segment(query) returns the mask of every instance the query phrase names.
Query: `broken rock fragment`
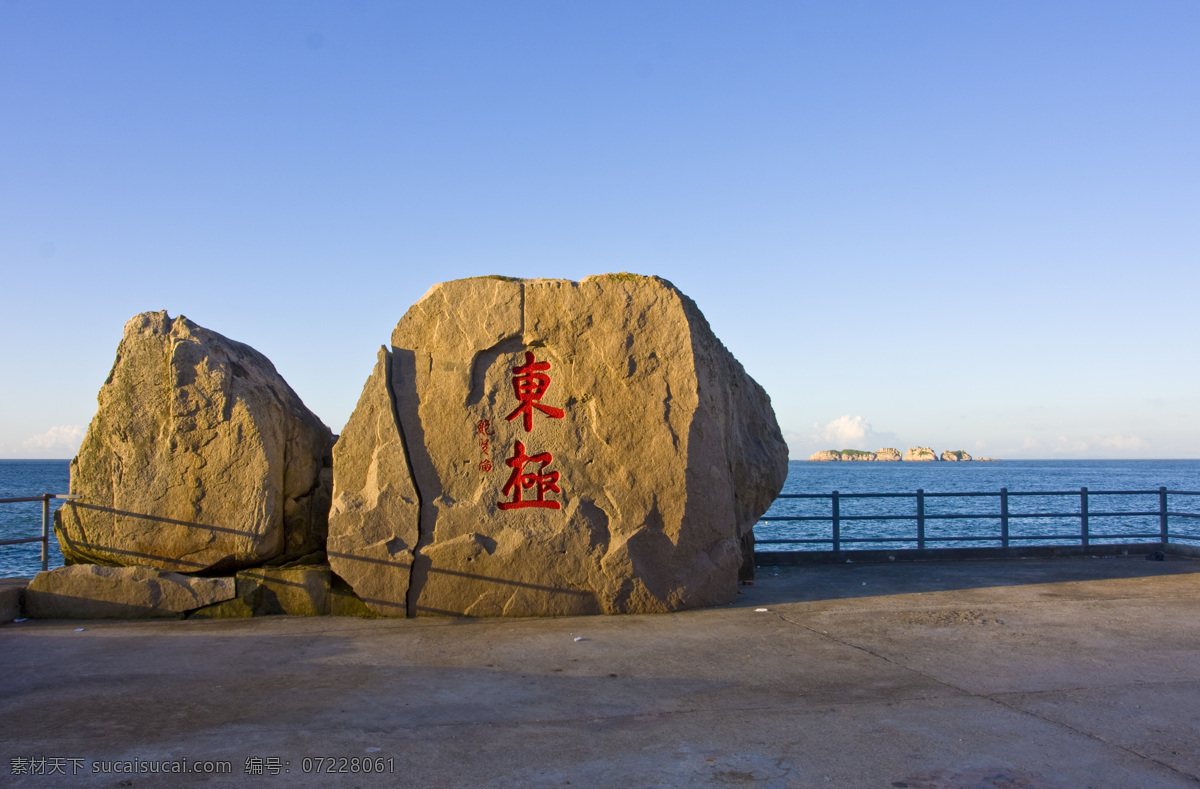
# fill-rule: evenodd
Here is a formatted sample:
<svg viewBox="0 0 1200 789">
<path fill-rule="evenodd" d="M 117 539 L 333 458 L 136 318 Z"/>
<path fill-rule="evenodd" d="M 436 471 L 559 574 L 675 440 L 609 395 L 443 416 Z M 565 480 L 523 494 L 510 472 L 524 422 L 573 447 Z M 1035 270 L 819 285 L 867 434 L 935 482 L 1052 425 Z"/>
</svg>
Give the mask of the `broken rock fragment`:
<svg viewBox="0 0 1200 789">
<path fill-rule="evenodd" d="M 35 618 L 118 618 L 122 619 L 178 617 L 188 611 L 234 598 L 236 586 L 233 578 L 198 578 L 148 567 L 113 567 L 93 565 L 72 565 L 41 572 L 29 583 L 24 596 L 24 605 L 29 616 Z"/>
</svg>

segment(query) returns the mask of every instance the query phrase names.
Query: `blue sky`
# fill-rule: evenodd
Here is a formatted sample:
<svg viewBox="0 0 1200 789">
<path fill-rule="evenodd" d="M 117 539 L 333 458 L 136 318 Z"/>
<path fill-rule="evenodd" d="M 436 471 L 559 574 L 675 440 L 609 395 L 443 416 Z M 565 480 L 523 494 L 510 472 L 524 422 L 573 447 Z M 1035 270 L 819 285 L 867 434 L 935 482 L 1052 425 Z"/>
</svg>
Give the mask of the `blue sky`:
<svg viewBox="0 0 1200 789">
<path fill-rule="evenodd" d="M 1200 10 L 1198 2 L 302 2 L 0 2 L 0 273 L 3 277 L 0 457 L 70 457 L 92 415 L 125 321 L 140 311 L 164 309 L 260 349 L 335 432 L 343 426 L 392 326 L 434 282 L 482 274 L 574 278 L 613 270 L 665 276 L 697 302 L 718 335 L 769 393 L 795 458 L 826 448 L 930 445 L 1002 458 L 1197 457 L 1200 444 L 1197 296 L 1200 266 Z"/>
</svg>

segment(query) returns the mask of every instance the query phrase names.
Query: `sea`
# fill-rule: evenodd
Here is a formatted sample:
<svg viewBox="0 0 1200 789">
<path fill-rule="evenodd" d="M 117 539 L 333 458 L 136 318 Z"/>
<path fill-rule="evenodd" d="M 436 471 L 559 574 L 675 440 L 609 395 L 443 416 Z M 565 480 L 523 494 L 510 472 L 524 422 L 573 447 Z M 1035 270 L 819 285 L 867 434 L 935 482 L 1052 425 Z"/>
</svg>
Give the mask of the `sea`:
<svg viewBox="0 0 1200 789">
<path fill-rule="evenodd" d="M 1115 496 L 1102 491 L 1182 491 L 1169 494 L 1168 510 L 1200 514 L 1200 460 L 1009 460 L 992 462 L 790 462 L 783 492 L 804 494 L 915 493 L 919 488 L 926 492 L 925 515 L 976 513 L 977 519 L 927 520 L 926 537 L 962 535 L 982 537 L 999 534 L 999 493 L 1002 487 L 1010 490 L 1009 509 L 1014 516 L 1061 512 L 1059 517 L 1013 517 L 1010 522 L 1010 537 L 1044 534 L 1075 535 L 1073 541 L 1078 543 L 1081 486 L 1089 488 L 1089 512 L 1158 512 L 1158 493 Z M 0 460 L 0 498 L 69 492 L 69 460 Z M 830 520 L 800 522 L 774 521 L 779 516 L 830 516 L 831 499 L 792 499 L 778 498 L 755 527 L 756 539 L 829 539 Z M 41 535 L 41 502 L 0 504 L 0 540 Z M 840 498 L 840 515 L 915 515 L 915 496 L 878 499 Z M 40 570 L 40 543 L 0 546 L 0 577 L 31 577 Z M 915 523 L 912 519 L 852 521 L 841 522 L 841 537 L 915 537 Z M 1158 533 L 1158 515 L 1119 517 L 1089 514 L 1090 534 Z M 1187 540 L 1181 535 L 1200 534 L 1200 520 L 1171 516 L 1170 529 L 1183 542 L 1200 545 L 1200 539 Z M 828 550 L 829 543 L 763 544 L 757 550 Z M 913 548 L 913 544 L 889 541 L 856 545 L 865 548 Z M 996 495 L 964 498 L 943 498 L 927 494 L 977 492 Z M 1068 544 L 1072 538 L 1030 539 L 1018 544 Z M 49 567 L 62 566 L 62 557 L 52 536 Z M 966 543 L 930 543 L 930 546 L 999 545 L 998 540 Z M 1058 496 L 1015 496 L 1017 492 L 1061 492 Z M 51 501 L 52 511 L 63 502 Z"/>
<path fill-rule="evenodd" d="M 68 493 L 70 460 L 0 460 L 0 498 L 13 498 Z M 42 502 L 0 503 L 0 540 L 40 537 L 42 528 Z M 0 578 L 17 577 L 31 577 L 41 570 L 41 542 L 0 546 Z M 49 568 L 60 566 L 64 562 L 53 534 L 50 540 Z M 64 502 L 52 500 L 50 504 L 51 512 L 58 509 Z"/>
<path fill-rule="evenodd" d="M 1009 490 L 1009 535 L 1013 545 L 1080 544 L 1082 487 L 1088 488 L 1088 531 L 1094 542 L 1151 541 L 1129 535 L 1159 533 L 1159 487 L 1168 488 L 1168 512 L 1200 513 L 1200 460 L 1004 460 L 987 462 L 845 462 L 791 461 L 782 494 L 839 494 L 840 536 L 858 539 L 903 538 L 907 540 L 843 544 L 843 548 L 913 549 L 916 536 L 916 491 L 925 491 L 926 538 L 994 536 L 998 539 L 963 542 L 927 542 L 926 547 L 1000 547 L 1000 490 Z M 797 499 L 778 498 L 755 527 L 757 550 L 829 550 L 830 543 L 769 544 L 765 540 L 830 539 L 831 498 Z M 1200 534 L 1200 519 L 1169 516 L 1169 530 L 1186 544 L 1200 544 L 1200 540 L 1184 540 L 1182 534 Z M 844 498 L 845 494 L 900 493 L 911 495 L 891 498 Z M 821 517 L 813 521 L 771 521 L 784 516 Z M 857 515 L 875 518 L 891 515 L 906 516 L 892 520 L 853 520 Z M 986 496 L 946 497 L 930 494 L 990 493 Z M 974 518 L 937 519 L 937 515 L 979 515 Z M 1035 535 L 1064 535 L 1057 539 L 1036 539 Z M 1154 513 L 1146 515 L 1104 515 L 1099 513 L 1137 513 Z M 1137 495 L 1115 494 L 1119 491 L 1146 491 Z M 1016 495 L 1038 493 L 1059 495 Z"/>
</svg>

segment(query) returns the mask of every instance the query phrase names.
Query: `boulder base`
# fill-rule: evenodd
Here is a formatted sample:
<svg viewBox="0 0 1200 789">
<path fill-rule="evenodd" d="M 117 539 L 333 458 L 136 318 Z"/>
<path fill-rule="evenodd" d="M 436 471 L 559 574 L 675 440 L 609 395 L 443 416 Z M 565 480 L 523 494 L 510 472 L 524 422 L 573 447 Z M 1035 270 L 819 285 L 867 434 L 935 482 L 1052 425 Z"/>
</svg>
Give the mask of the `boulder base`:
<svg viewBox="0 0 1200 789">
<path fill-rule="evenodd" d="M 303 566 L 283 568 L 257 568 L 240 571 L 236 577 L 236 582 L 238 597 L 249 601 L 255 615 L 288 615 L 309 616 L 328 615 L 329 611 L 331 573 L 328 567 L 315 567 Z"/>
<path fill-rule="evenodd" d="M 233 598 L 236 592 L 233 578 L 196 578 L 148 567 L 110 567 L 94 565 L 72 565 L 41 572 L 30 583 L 24 594 L 25 609 L 29 617 L 76 619 L 109 618 L 127 619 L 169 617 L 179 617 L 188 611 Z"/>
<path fill-rule="evenodd" d="M 574 281 L 482 278 L 449 282 L 434 287 L 402 317 L 337 445 L 329 543 L 329 563 L 371 609 L 383 615 L 432 614 L 515 616 L 667 611 L 733 601 L 753 525 L 777 495 L 787 473 L 787 450 L 766 394 L 716 338 L 693 302 L 660 278 L 621 274 Z"/>
<path fill-rule="evenodd" d="M 187 618 L 218 619 L 276 615 L 313 616 L 327 615 L 342 616 L 374 617 L 378 616 L 361 602 L 346 583 L 332 574 L 327 566 L 302 566 L 279 568 L 259 568 L 241 571 L 235 577 L 236 597 L 191 612 Z"/>
<path fill-rule="evenodd" d="M 21 578 L 0 579 L 0 624 L 9 622 L 22 616 L 22 609 L 21 602 L 24 591 L 28 584 L 28 580 Z"/>
</svg>

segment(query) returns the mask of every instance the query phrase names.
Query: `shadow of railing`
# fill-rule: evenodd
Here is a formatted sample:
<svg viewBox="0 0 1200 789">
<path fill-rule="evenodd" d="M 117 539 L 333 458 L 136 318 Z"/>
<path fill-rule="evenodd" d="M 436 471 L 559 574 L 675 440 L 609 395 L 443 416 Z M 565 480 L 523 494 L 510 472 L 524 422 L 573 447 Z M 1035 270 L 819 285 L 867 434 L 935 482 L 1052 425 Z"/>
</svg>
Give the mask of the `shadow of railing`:
<svg viewBox="0 0 1200 789">
<path fill-rule="evenodd" d="M 507 578 L 428 566 L 427 578 L 438 578 L 453 577 L 511 592 L 518 589 L 549 595 L 561 595 L 582 602 L 582 607 L 577 601 L 576 606 L 586 608 L 599 608 L 594 592 L 587 590 L 540 584 L 513 578 Z M 415 616 L 421 614 L 455 616 L 471 616 L 460 611 L 443 609 L 421 604 L 419 595 L 405 603 L 358 594 L 363 603 L 378 605 L 394 612 L 394 616 Z M 327 554 L 332 558 L 345 561 L 394 568 L 396 572 L 411 578 L 411 563 L 407 561 L 390 560 L 341 552 L 332 551 Z"/>
<path fill-rule="evenodd" d="M 71 553 L 103 562 L 104 554 L 147 560 L 155 566 L 186 573 L 216 575 L 262 563 L 241 561 L 231 554 L 227 558 L 207 562 L 195 561 L 180 557 L 122 548 L 98 541 L 81 539 L 72 536 L 66 528 L 59 528 L 58 532 L 60 547 L 64 549 L 64 555 Z M 226 534 L 238 537 L 255 538 L 261 536 L 255 530 L 233 528 L 126 510 L 70 499 L 61 510 L 78 509 L 105 513 L 134 520 L 185 527 L 214 534 Z"/>
</svg>

